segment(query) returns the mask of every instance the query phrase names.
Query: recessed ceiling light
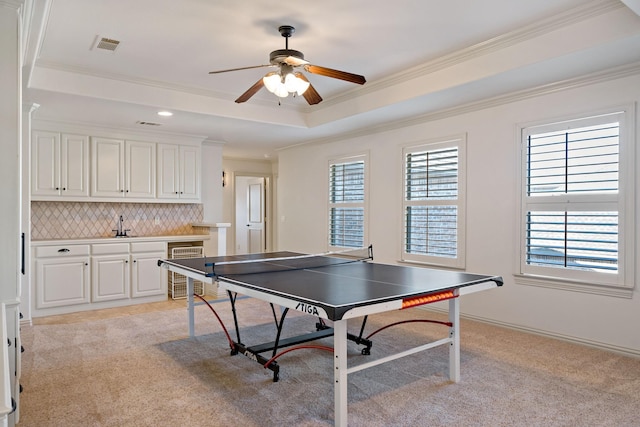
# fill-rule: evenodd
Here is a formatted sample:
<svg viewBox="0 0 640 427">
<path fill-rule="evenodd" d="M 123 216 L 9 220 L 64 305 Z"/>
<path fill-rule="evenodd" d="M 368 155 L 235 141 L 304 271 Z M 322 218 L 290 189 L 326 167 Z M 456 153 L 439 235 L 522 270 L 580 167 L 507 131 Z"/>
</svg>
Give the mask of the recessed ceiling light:
<svg viewBox="0 0 640 427">
<path fill-rule="evenodd" d="M 169 111 L 158 111 L 157 115 L 168 117 L 173 115 L 173 113 Z"/>
</svg>

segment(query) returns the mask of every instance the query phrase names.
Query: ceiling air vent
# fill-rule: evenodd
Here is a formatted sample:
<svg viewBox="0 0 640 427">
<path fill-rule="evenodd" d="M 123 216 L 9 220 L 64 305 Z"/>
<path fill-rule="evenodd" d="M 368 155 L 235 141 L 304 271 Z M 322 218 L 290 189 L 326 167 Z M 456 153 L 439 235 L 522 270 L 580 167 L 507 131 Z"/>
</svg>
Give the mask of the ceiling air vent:
<svg viewBox="0 0 640 427">
<path fill-rule="evenodd" d="M 96 39 L 96 42 L 94 46 L 95 49 L 105 50 L 107 51 L 114 52 L 119 45 L 120 41 L 113 39 L 98 36 Z"/>
<path fill-rule="evenodd" d="M 137 121 L 136 123 L 141 125 L 154 126 L 162 126 L 160 125 L 162 124 L 158 123 L 143 121 Z"/>
</svg>

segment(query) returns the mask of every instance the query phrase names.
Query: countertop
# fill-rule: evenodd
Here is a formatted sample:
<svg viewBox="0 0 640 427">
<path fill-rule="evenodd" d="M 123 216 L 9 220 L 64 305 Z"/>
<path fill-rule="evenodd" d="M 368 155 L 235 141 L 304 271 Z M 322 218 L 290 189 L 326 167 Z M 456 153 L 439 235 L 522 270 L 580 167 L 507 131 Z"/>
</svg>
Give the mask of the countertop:
<svg viewBox="0 0 640 427">
<path fill-rule="evenodd" d="M 198 223 L 194 223 L 190 224 L 194 227 L 217 228 L 229 228 L 231 225 L 231 223 L 213 222 L 200 222 Z"/>
<path fill-rule="evenodd" d="M 210 234 L 194 234 L 192 235 L 175 235 L 153 236 L 148 236 L 112 237 L 96 237 L 86 238 L 64 239 L 34 240 L 31 241 L 31 247 L 40 246 L 58 245 L 71 244 L 82 244 L 105 243 L 121 243 L 132 242 L 155 241 L 178 242 L 191 241 L 210 240 Z"/>
</svg>

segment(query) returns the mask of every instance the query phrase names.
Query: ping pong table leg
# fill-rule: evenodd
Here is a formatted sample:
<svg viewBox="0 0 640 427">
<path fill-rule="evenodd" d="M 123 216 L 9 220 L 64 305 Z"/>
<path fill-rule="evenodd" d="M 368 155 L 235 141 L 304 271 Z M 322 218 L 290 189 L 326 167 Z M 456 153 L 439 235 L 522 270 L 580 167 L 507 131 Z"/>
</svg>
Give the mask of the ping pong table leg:
<svg viewBox="0 0 640 427">
<path fill-rule="evenodd" d="M 334 425 L 347 427 L 347 388 L 348 384 L 347 373 L 347 320 L 339 320 L 334 322 L 334 394 Z"/>
<path fill-rule="evenodd" d="M 195 331 L 194 308 L 194 298 L 193 294 L 194 290 L 194 279 L 190 277 L 187 277 L 187 288 L 186 292 L 187 296 L 188 316 L 189 337 L 195 337 Z"/>
<path fill-rule="evenodd" d="M 460 313 L 459 298 L 453 298 L 449 300 L 449 321 L 452 325 L 450 328 L 450 337 L 452 341 L 450 345 L 449 358 L 449 379 L 454 382 L 459 382 L 460 378 L 460 324 L 459 326 L 460 318 Z"/>
</svg>

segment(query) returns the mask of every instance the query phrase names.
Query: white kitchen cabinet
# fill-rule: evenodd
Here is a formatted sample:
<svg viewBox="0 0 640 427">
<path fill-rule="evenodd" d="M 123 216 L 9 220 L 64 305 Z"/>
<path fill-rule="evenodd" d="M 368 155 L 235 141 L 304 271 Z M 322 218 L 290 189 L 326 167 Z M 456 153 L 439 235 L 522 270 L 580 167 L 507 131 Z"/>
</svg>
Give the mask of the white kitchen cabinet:
<svg viewBox="0 0 640 427">
<path fill-rule="evenodd" d="M 166 258 L 166 244 L 163 242 L 140 242 L 131 244 L 131 258 L 132 262 L 131 279 L 131 297 L 136 298 L 154 295 L 166 295 L 167 289 L 167 275 L 165 270 L 157 265 L 158 260 Z"/>
<path fill-rule="evenodd" d="M 201 151 L 200 147 L 192 146 L 185 146 L 170 144 L 158 144 L 158 198 L 167 199 L 182 199 L 186 201 L 198 201 L 200 198 L 200 171 Z"/>
<path fill-rule="evenodd" d="M 125 170 L 125 180 L 127 187 L 126 196 L 134 198 L 155 198 L 156 194 L 156 144 L 154 143 L 131 141 L 126 141 Z"/>
<path fill-rule="evenodd" d="M 34 130 L 32 134 L 31 155 L 31 194 L 34 199 L 42 199 L 66 197 L 89 197 L 89 136 L 81 135 Z"/>
<path fill-rule="evenodd" d="M 151 142 L 131 141 L 126 141 L 118 139 L 92 137 L 91 166 L 91 197 L 128 198 L 136 198 L 140 199 L 155 198 L 156 194 L 156 144 Z"/>
<path fill-rule="evenodd" d="M 21 372 L 21 354 L 23 350 L 20 334 L 20 307 L 18 302 L 4 303 L 5 309 L 6 336 L 8 345 L 9 372 L 10 392 L 15 410 L 7 416 L 8 424 L 12 426 L 19 422 L 21 384 L 20 386 Z"/>
<path fill-rule="evenodd" d="M 88 303 L 90 301 L 89 294 L 90 275 L 89 254 L 89 245 L 68 245 L 66 246 L 55 246 L 36 248 L 35 255 L 35 269 L 36 275 L 35 280 L 36 284 L 35 291 L 35 307 L 39 309 Z"/>
<path fill-rule="evenodd" d="M 15 367 L 15 358 L 12 359 L 13 352 L 11 348 L 14 344 L 9 333 L 8 321 L 5 304 L 0 302 L 0 343 L 2 343 L 2 347 L 0 350 L 0 361 L 2 370 L 0 373 L 0 426 L 4 427 L 9 425 L 8 421 L 13 407 L 12 400 L 14 400 L 12 391 L 13 391 L 11 382 L 13 378 L 13 371 Z"/>
<path fill-rule="evenodd" d="M 157 266 L 158 260 L 167 258 L 167 243 L 166 239 L 134 237 L 130 238 L 103 238 L 60 241 L 48 241 L 32 242 L 32 271 L 36 271 L 32 278 L 32 316 L 37 317 L 97 309 L 118 307 L 149 302 L 166 301 L 168 293 L 168 276 L 165 268 Z"/>
<path fill-rule="evenodd" d="M 99 302 L 129 298 L 130 280 L 129 247 L 127 243 L 117 244 L 102 244 L 92 245 L 91 269 L 92 273 L 91 284 L 91 302 Z"/>
</svg>

